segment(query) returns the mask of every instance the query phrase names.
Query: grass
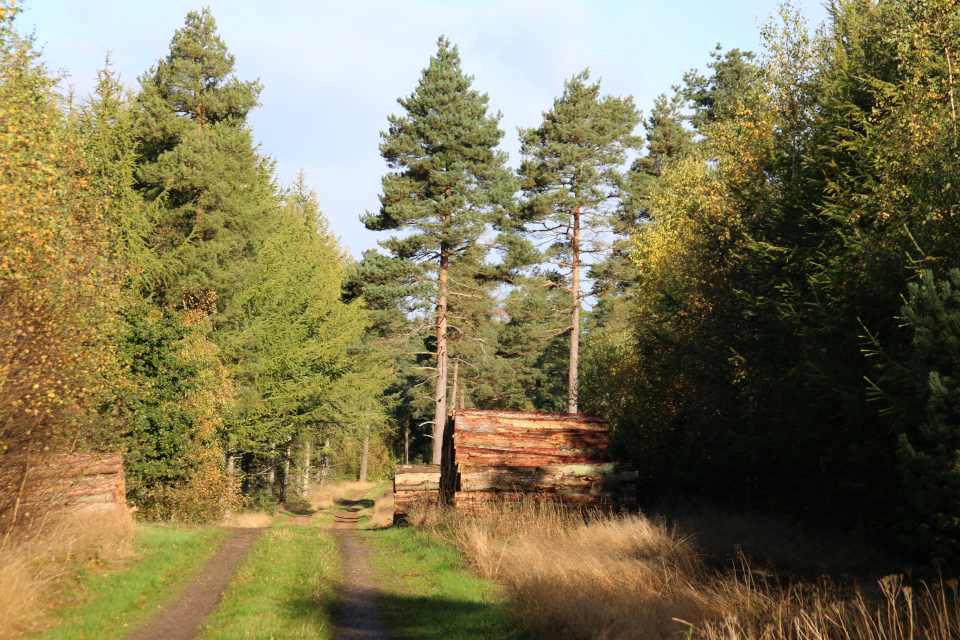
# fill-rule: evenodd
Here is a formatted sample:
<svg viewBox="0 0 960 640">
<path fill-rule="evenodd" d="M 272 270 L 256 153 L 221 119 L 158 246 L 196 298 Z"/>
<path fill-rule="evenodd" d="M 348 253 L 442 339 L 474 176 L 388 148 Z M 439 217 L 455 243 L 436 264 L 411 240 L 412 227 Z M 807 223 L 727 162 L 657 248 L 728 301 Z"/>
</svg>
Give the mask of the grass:
<svg viewBox="0 0 960 640">
<path fill-rule="evenodd" d="M 463 640 L 519 637 L 514 633 L 510 604 L 499 587 L 492 582 L 472 574 L 456 548 L 415 528 L 403 527 L 358 532 L 359 539 L 372 548 L 370 562 L 378 577 L 382 606 L 393 637 L 399 640 L 408 639 L 425 640 L 445 638 L 458 638 Z"/>
<path fill-rule="evenodd" d="M 836 559 L 819 557 L 827 547 L 807 536 L 800 544 L 814 555 L 808 557 L 782 539 L 763 541 L 763 531 L 785 533 L 783 527 L 762 518 L 752 523 L 761 531 L 750 533 L 750 518 L 714 517 L 721 531 L 700 536 L 713 547 L 701 547 L 693 532 L 644 515 L 614 517 L 568 512 L 544 504 L 498 504 L 475 516 L 430 507 L 411 510 L 410 518 L 427 536 L 455 543 L 476 573 L 501 584 L 514 603 L 520 624 L 533 636 L 555 639 L 605 638 L 684 638 L 711 640 L 759 639 L 766 640 L 888 640 L 960 637 L 960 597 L 956 580 L 907 585 L 901 576 L 886 576 L 867 593 L 854 583 L 837 585 L 825 574 L 814 580 L 781 581 L 774 571 L 779 553 L 790 561 L 788 566 L 810 570 L 829 565 Z M 724 545 L 739 538 L 760 554 L 769 554 L 760 568 L 753 569 L 750 557 L 739 550 L 737 563 L 720 565 Z M 863 566 L 861 559 L 846 560 L 835 566 Z M 709 530 L 710 518 L 700 518 L 701 526 Z"/>
<path fill-rule="evenodd" d="M 211 528 L 192 528 L 179 526 L 138 524 L 134 549 L 136 558 L 105 571 L 90 565 L 74 569 L 67 580 L 62 580 L 49 601 L 49 613 L 37 623 L 50 628 L 40 637 L 60 640 L 114 638 L 121 637 L 140 621 L 152 615 L 180 593 L 182 589 L 200 570 L 217 549 L 225 532 Z"/>
<path fill-rule="evenodd" d="M 336 505 L 354 493 L 361 490 L 369 490 L 377 486 L 377 482 L 345 482 L 333 484 L 312 485 L 308 497 L 308 501 L 314 510 L 322 510 Z"/>
<path fill-rule="evenodd" d="M 65 513 L 36 523 L 32 527 L 15 529 L 0 539 L 0 607 L 0 637 L 11 636 L 20 631 L 40 626 L 38 618 L 42 610 L 41 605 L 50 600 L 57 585 L 74 572 L 118 563 L 133 554 L 134 522 L 126 510 Z"/>
<path fill-rule="evenodd" d="M 301 525 L 289 525 L 284 518 L 262 534 L 238 569 L 219 606 L 203 625 L 198 637 L 207 640 L 286 638 L 332 638 L 331 616 L 336 603 L 340 575 L 336 546 L 329 532 L 317 522 Z"/>
</svg>

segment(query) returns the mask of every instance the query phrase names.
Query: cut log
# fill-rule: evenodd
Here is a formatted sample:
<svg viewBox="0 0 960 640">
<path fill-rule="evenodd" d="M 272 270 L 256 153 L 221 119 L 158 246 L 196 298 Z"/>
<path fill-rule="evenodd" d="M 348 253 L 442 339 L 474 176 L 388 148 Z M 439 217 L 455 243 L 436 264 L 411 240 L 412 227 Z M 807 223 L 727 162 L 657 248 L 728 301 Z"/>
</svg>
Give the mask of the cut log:
<svg viewBox="0 0 960 640">
<path fill-rule="evenodd" d="M 617 463 L 605 463 L 597 465 L 559 465 L 532 467 L 522 466 L 483 466 L 463 465 L 459 467 L 459 490 L 463 492 L 484 491 L 513 492 L 576 492 L 587 493 L 614 492 L 619 490 L 620 482 Z"/>
</svg>

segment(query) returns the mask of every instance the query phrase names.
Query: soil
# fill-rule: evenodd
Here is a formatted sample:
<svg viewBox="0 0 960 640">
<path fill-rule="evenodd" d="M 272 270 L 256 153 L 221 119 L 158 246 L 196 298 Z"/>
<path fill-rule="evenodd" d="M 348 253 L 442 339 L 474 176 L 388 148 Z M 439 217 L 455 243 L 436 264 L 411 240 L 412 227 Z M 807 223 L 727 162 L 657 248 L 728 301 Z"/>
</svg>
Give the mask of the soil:
<svg viewBox="0 0 960 640">
<path fill-rule="evenodd" d="M 335 618 L 336 631 L 334 636 L 335 640 L 389 640 L 390 636 L 384 631 L 382 616 L 377 600 L 377 590 L 371 578 L 367 549 L 358 540 L 355 532 L 359 517 L 357 513 L 360 509 L 358 505 L 366 492 L 361 491 L 352 495 L 344 504 L 345 510 L 335 514 L 333 531 L 339 550 L 344 570 L 341 600 Z"/>
<path fill-rule="evenodd" d="M 191 640 L 199 626 L 212 612 L 222 597 L 223 591 L 232 577 L 237 566 L 247 553 L 263 529 L 236 529 L 232 537 L 228 538 L 200 574 L 186 588 L 179 598 L 152 619 L 137 630 L 126 636 L 123 640 Z"/>
</svg>

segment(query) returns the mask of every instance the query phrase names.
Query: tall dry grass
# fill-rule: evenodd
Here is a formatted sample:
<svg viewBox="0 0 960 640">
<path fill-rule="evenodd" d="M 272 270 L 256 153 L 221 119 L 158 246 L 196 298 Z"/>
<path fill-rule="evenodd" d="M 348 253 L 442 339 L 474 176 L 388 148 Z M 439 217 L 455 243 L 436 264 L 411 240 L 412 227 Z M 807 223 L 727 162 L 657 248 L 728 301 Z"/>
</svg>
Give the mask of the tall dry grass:
<svg viewBox="0 0 960 640">
<path fill-rule="evenodd" d="M 694 539 L 682 530 L 642 515 L 610 517 L 565 511 L 551 505 L 503 503 L 472 516 L 425 505 L 416 505 L 409 514 L 410 522 L 456 544 L 477 572 L 504 585 L 515 603 L 519 623 L 537 637 L 569 639 L 672 638 L 792 640 L 887 640 L 960 637 L 960 599 L 955 581 L 933 585 L 906 586 L 898 576 L 885 577 L 871 596 L 856 588 L 839 588 L 826 581 L 782 587 L 768 574 L 751 571 L 745 559 L 729 572 L 719 572 L 709 566 Z"/>
<path fill-rule="evenodd" d="M 376 486 L 376 483 L 370 482 L 362 482 L 354 481 L 350 482 L 332 484 L 312 485 L 308 497 L 311 507 L 316 510 L 323 509 L 334 505 L 341 500 L 347 498 L 358 491 L 364 490 L 368 490 Z"/>
<path fill-rule="evenodd" d="M 124 507 L 102 511 L 82 511 L 62 515 L 37 524 L 32 530 L 18 532 L 0 555 L 0 638 L 11 636 L 23 620 L 27 619 L 42 601 L 44 594 L 57 579 L 74 570 L 79 566 L 97 566 L 132 556 L 135 524 L 129 512 Z"/>
<path fill-rule="evenodd" d="M 392 490 L 388 490 L 375 500 L 372 517 L 367 524 L 367 528 L 377 529 L 387 528 L 393 526 L 394 506 L 394 494 Z"/>
</svg>

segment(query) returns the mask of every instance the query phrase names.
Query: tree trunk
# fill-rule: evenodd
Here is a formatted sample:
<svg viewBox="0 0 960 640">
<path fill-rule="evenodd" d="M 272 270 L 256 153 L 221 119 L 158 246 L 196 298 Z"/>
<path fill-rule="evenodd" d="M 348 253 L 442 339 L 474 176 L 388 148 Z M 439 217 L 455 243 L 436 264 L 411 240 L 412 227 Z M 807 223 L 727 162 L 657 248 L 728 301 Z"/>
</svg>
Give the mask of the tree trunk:
<svg viewBox="0 0 960 640">
<path fill-rule="evenodd" d="M 437 377 L 435 395 L 435 412 L 433 424 L 433 439 L 432 464 L 441 464 L 441 456 L 443 436 L 446 422 L 447 375 L 447 311 L 449 248 L 442 243 L 440 255 L 439 283 L 440 287 L 437 309 L 436 334 L 437 338 L 437 351 L 436 359 Z"/>
<path fill-rule="evenodd" d="M 367 480 L 368 457 L 369 449 L 369 435 L 364 437 L 363 448 L 360 471 L 360 482 L 366 482 Z"/>
<path fill-rule="evenodd" d="M 449 404 L 451 409 L 456 408 L 457 402 L 458 378 L 459 358 L 454 360 L 454 367 L 453 372 L 452 383 L 451 396 Z"/>
<path fill-rule="evenodd" d="M 329 481 L 329 469 L 330 465 L 329 452 L 330 442 L 329 437 L 324 439 L 324 448 L 322 460 L 321 470 L 320 485 L 326 485 Z"/>
<path fill-rule="evenodd" d="M 580 266 L 579 262 L 580 244 L 580 209 L 578 205 L 573 211 L 572 264 L 572 270 L 571 291 L 572 295 L 570 349 L 569 364 L 569 397 L 567 409 L 568 413 L 578 413 L 578 372 L 579 350 L 580 310 L 579 290 Z"/>
<path fill-rule="evenodd" d="M 404 457 L 403 455 L 404 464 L 409 464 L 409 443 L 410 421 L 410 416 L 411 415 L 407 414 L 404 429 Z"/>
<path fill-rule="evenodd" d="M 226 472 L 228 477 L 232 478 L 235 474 L 235 457 L 232 453 L 228 453 L 226 457 Z"/>
<path fill-rule="evenodd" d="M 270 461 L 270 465 L 268 475 L 268 480 L 269 492 L 272 499 L 274 494 L 275 484 L 275 445 L 272 445 L 271 448 Z"/>
<path fill-rule="evenodd" d="M 281 489 L 281 502 L 285 504 L 287 500 L 288 483 L 290 467 L 290 461 L 292 437 L 288 439 L 284 463 L 284 470 Z"/>
<path fill-rule="evenodd" d="M 305 444 L 305 451 L 304 464 L 302 472 L 302 478 L 300 496 L 303 500 L 307 498 L 309 491 L 309 482 L 310 460 L 311 445 L 309 439 Z"/>
</svg>

